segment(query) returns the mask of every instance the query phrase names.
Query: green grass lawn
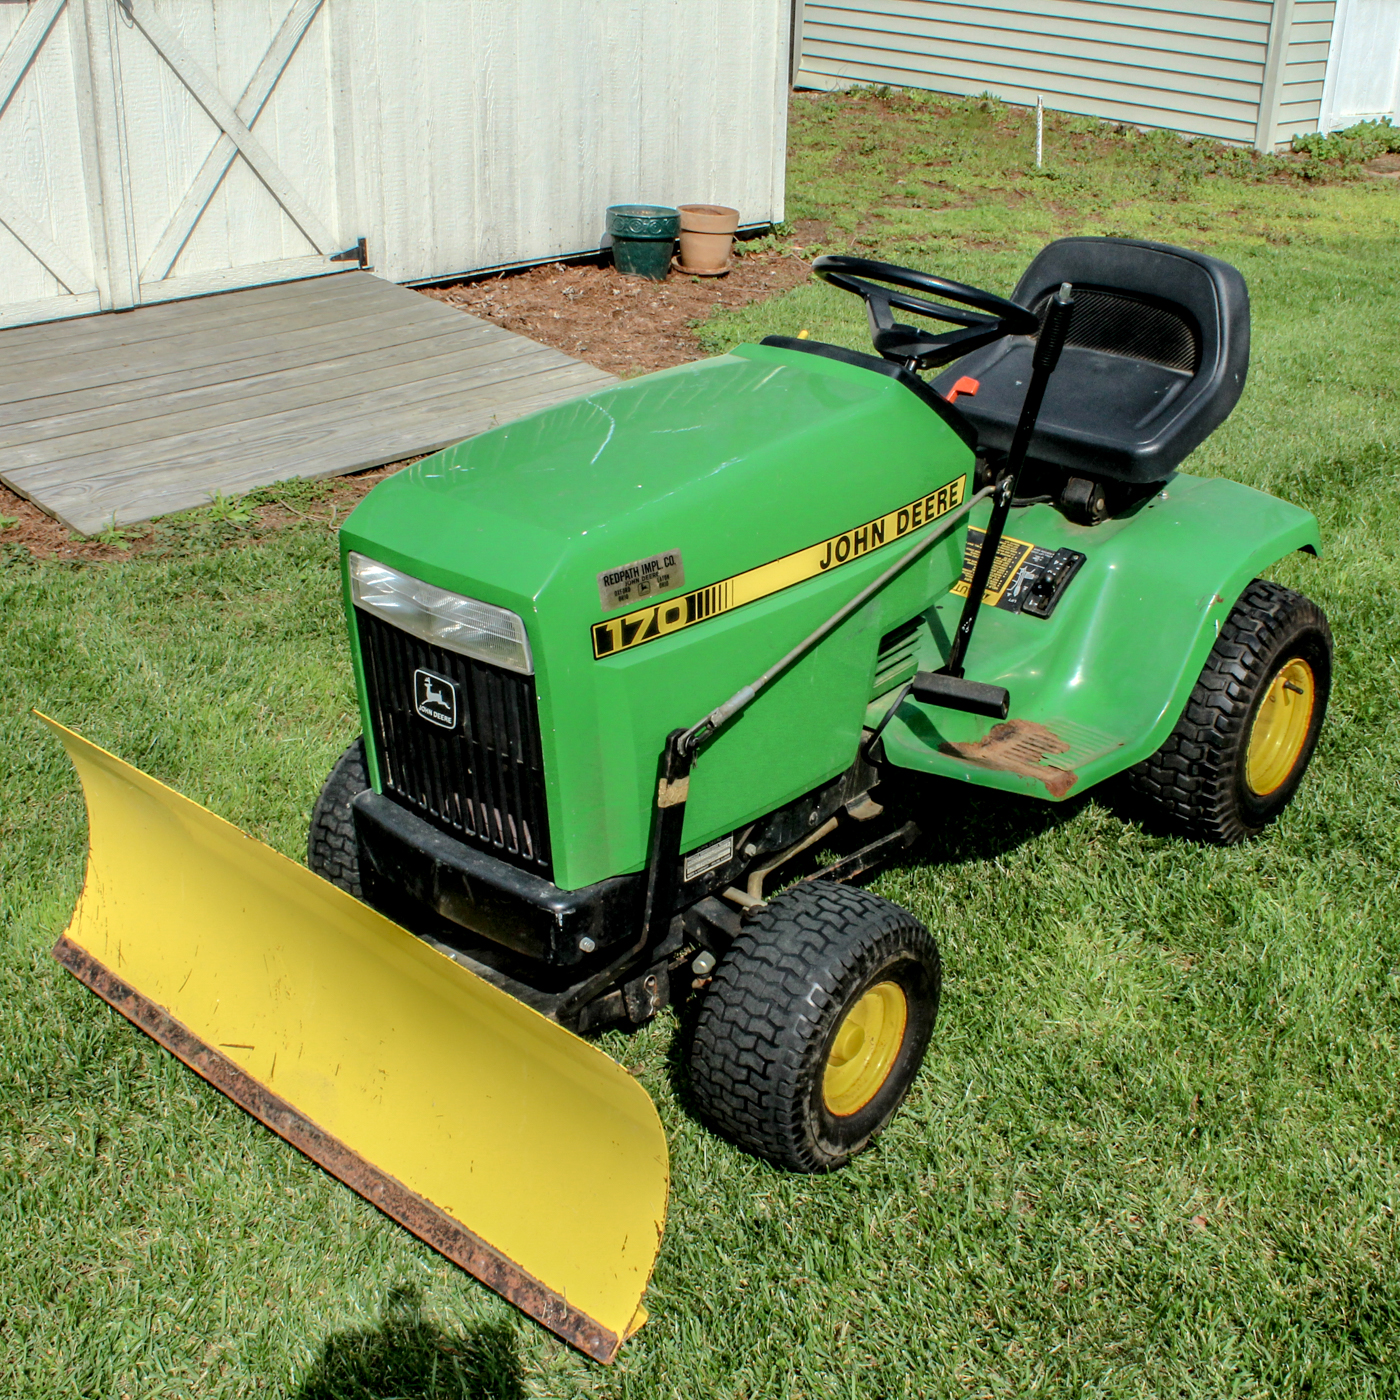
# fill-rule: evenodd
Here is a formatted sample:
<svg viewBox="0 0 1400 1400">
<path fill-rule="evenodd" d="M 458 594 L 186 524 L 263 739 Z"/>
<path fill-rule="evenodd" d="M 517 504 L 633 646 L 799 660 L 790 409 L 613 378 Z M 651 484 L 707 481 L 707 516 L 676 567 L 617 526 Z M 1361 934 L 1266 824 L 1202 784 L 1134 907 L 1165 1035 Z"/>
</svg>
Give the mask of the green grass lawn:
<svg viewBox="0 0 1400 1400">
<path fill-rule="evenodd" d="M 309 522 L 275 533 L 197 513 L 162 531 L 158 547 L 126 563 L 37 563 L 0 539 L 0 914 L 0 1393 L 7 1397 L 387 1397 L 1400 1396 L 1400 1179 L 1395 1073 L 1400 1026 L 1400 624 L 1399 187 L 1342 168 L 1278 161 L 1050 116 L 1045 170 L 1033 171 L 1028 117 L 998 105 L 856 95 L 795 101 L 788 214 L 807 253 L 849 248 L 1006 292 L 1043 242 L 1069 232 L 1145 235 L 1209 250 L 1241 266 L 1254 298 L 1254 355 L 1245 398 L 1189 466 L 1281 494 L 1319 514 L 1327 550 L 1276 569 L 1328 610 L 1339 648 L 1332 711 L 1308 781 L 1280 824 L 1246 848 L 1206 851 L 1125 825 L 1090 793 L 1057 809 L 930 787 L 926 847 L 875 885 L 925 918 L 942 941 L 948 981 L 936 1040 L 906 1109 L 873 1151 L 829 1178 L 791 1178 L 741 1155 L 689 1118 L 671 1071 L 672 1018 L 606 1043 L 656 1097 L 672 1146 L 673 1202 L 643 1330 L 609 1371 L 585 1361 L 403 1232 L 233 1107 L 69 978 L 48 956 L 82 882 L 83 799 L 64 756 L 27 713 L 37 705 L 298 859 L 318 783 L 357 727 L 329 532 Z M 711 349 L 777 331 L 865 344 L 859 304 L 815 283 L 708 324 Z"/>
</svg>

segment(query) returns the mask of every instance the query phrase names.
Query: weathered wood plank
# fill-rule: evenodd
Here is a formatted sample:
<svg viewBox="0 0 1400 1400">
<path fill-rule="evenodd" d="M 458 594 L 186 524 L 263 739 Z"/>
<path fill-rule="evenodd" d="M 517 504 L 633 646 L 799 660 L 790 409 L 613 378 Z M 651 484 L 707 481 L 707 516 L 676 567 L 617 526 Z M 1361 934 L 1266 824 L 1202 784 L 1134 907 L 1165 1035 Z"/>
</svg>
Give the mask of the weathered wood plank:
<svg viewBox="0 0 1400 1400">
<path fill-rule="evenodd" d="M 40 504 L 76 531 L 92 534 L 114 523 L 119 526 L 209 502 L 218 490 L 232 495 L 281 480 L 325 477 L 363 469 L 443 447 L 528 413 L 609 385 L 583 381 L 577 371 L 563 371 L 514 381 L 496 400 L 467 404 L 455 394 L 434 403 L 413 405 L 393 423 L 386 414 L 373 421 L 342 420 L 308 433 L 289 430 L 258 442 L 238 457 L 212 462 L 203 444 L 191 445 L 176 458 L 141 471 L 50 483 L 32 492 L 20 481 L 10 483 L 19 493 Z"/>
<path fill-rule="evenodd" d="M 68 487 L 69 479 L 81 479 L 85 490 L 93 483 L 131 483 L 141 490 L 163 490 L 191 471 L 208 476 L 236 475 L 237 467 L 230 445 L 246 440 L 260 449 L 292 455 L 282 476 L 297 476 L 324 465 L 319 459 L 336 453 L 324 445 L 328 440 L 328 423 L 361 436 L 379 436 L 391 422 L 422 432 L 486 412 L 500 422 L 512 420 L 516 403 L 543 395 L 555 401 L 613 387 L 599 382 L 590 367 L 577 365 L 540 374 L 514 373 L 504 365 L 493 384 L 484 385 L 470 399 L 439 384 L 434 396 L 415 399 L 390 388 L 368 397 L 363 414 L 342 411 L 317 421 L 295 410 L 261 419 L 256 437 L 240 433 L 238 425 L 222 425 L 209 431 L 185 433 L 162 441 L 159 453 L 139 461 L 134 453 L 94 453 L 77 461 L 86 469 L 80 477 L 62 464 L 24 468 L 13 474 L 17 483 L 27 489 Z"/>
<path fill-rule="evenodd" d="M 87 318 L 64 323 L 17 326 L 0 337 L 0 374 L 8 367 L 22 369 L 34 359 L 62 359 L 111 353 L 112 348 L 130 344 L 158 348 L 166 338 L 230 334 L 231 330 L 289 324 L 303 317 L 305 324 L 329 323 L 358 306 L 382 315 L 411 306 L 422 320 L 432 316 L 446 323 L 464 314 L 407 288 L 386 283 L 370 273 L 343 273 L 143 307 L 141 317 Z"/>
<path fill-rule="evenodd" d="M 410 307 L 306 327 L 293 323 L 267 335 L 244 337 L 233 334 L 225 339 L 207 333 L 172 346 L 173 353 L 156 355 L 139 345 L 118 348 L 112 355 L 82 361 L 80 367 L 65 373 L 55 362 L 46 362 L 42 375 L 0 386 L 0 421 L 22 421 L 49 413 L 48 400 L 72 396 L 74 408 L 109 401 L 114 390 L 126 399 L 150 398 L 196 381 L 194 376 L 221 373 L 223 378 L 238 378 L 259 372 L 262 366 L 318 363 L 344 350 L 399 344 L 407 337 L 425 340 L 444 331 L 464 346 L 505 340 L 511 333 L 485 324 L 461 327 L 425 326 Z M 38 405 L 37 414 L 24 405 Z"/>
<path fill-rule="evenodd" d="M 354 273 L 308 283 L 290 283 L 74 322 L 0 332 L 0 480 L 77 530 L 90 534 L 112 523 L 128 524 L 279 480 L 339 474 L 430 451 L 539 408 L 616 383 L 613 377 L 558 352 L 371 275 Z"/>
<path fill-rule="evenodd" d="M 122 475 L 135 482 L 153 480 L 172 460 L 183 462 L 189 453 L 206 454 L 215 470 L 222 470 L 218 459 L 238 457 L 247 442 L 261 436 L 315 443 L 329 421 L 358 421 L 363 429 L 373 431 L 377 415 L 391 411 L 411 416 L 427 402 L 469 397 L 456 374 L 448 374 L 431 380 L 385 385 L 362 395 L 338 385 L 316 410 L 297 404 L 206 423 L 179 422 L 169 434 L 154 440 L 112 445 L 106 434 L 82 445 L 86 450 L 52 460 L 28 461 L 6 469 L 5 477 L 33 492 L 77 477 Z M 501 386 L 524 383 L 520 392 L 530 393 L 536 383 L 563 381 L 580 385 L 579 392 L 596 385 L 601 373 L 577 363 L 541 371 L 526 354 L 514 359 L 504 359 L 478 374 L 469 396 L 476 402 L 508 403 L 515 391 Z"/>
<path fill-rule="evenodd" d="M 207 432 L 231 425 L 245 432 L 269 415 L 300 410 L 319 420 L 336 404 L 356 406 L 383 388 L 421 397 L 449 384 L 465 394 L 495 382 L 507 365 L 516 375 L 542 372 L 571 363 L 560 356 L 543 361 L 537 346 L 519 336 L 504 342 L 425 355 L 423 343 L 400 348 L 397 357 L 372 352 L 345 359 L 332 359 L 269 379 L 241 380 L 208 387 L 189 397 L 167 395 L 140 404 L 159 411 L 88 426 L 83 413 L 59 419 L 59 431 L 36 432 L 32 423 L 7 436 L 6 471 L 15 472 L 28 465 L 57 464 L 95 451 L 115 460 L 129 450 L 140 456 L 160 450 L 162 442 L 187 433 Z"/>
<path fill-rule="evenodd" d="M 338 308 L 357 301 L 387 309 L 392 304 L 380 290 L 386 287 L 395 295 L 417 296 L 408 289 L 394 287 L 369 273 L 350 273 L 266 286 L 149 306 L 134 320 L 129 317 L 73 320 L 60 326 L 51 324 L 16 327 L 0 338 L 0 364 L 23 364 L 28 353 L 51 356 L 99 351 L 133 341 L 154 345 L 166 337 L 210 332 L 219 328 L 288 317 L 318 307 Z M 439 310 L 450 311 L 448 307 L 435 303 Z"/>
<path fill-rule="evenodd" d="M 333 344 L 320 335 L 306 343 L 286 345 L 293 335 L 279 337 L 278 348 L 249 351 L 241 344 L 231 360 L 196 363 L 181 369 L 145 374 L 134 371 L 131 376 L 65 389 L 60 381 L 49 391 L 6 403 L 0 393 L 0 430 L 10 428 L 4 441 L 25 441 L 35 432 L 57 435 L 69 430 L 60 420 L 90 415 L 90 427 L 151 415 L 147 399 L 163 397 L 173 404 L 206 388 L 276 382 L 281 374 L 294 375 L 340 360 L 379 355 L 434 355 L 433 346 L 464 350 L 496 343 L 510 334 L 492 326 L 493 334 L 473 331 L 425 336 L 422 325 L 400 312 L 396 324 L 384 318 L 371 335 L 348 334 Z"/>
</svg>

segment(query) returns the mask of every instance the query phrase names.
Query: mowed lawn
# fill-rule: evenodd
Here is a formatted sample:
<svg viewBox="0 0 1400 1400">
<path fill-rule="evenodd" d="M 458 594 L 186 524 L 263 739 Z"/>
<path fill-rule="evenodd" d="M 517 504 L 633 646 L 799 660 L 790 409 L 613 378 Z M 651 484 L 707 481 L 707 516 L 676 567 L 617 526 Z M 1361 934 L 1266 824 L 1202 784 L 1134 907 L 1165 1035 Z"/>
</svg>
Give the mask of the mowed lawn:
<svg viewBox="0 0 1400 1400">
<path fill-rule="evenodd" d="M 1028 116 L 997 104 L 858 94 L 795 100 L 788 213 L 803 254 L 850 249 L 1005 291 L 1050 237 L 1081 232 L 1154 237 L 1216 252 L 1243 269 L 1255 306 L 1251 379 L 1236 413 L 1188 464 L 1306 504 L 1322 520 L 1324 556 L 1283 560 L 1273 575 L 1323 604 L 1338 642 L 1333 708 L 1308 781 L 1281 822 L 1253 845 L 1205 850 L 1126 826 L 1093 791 L 1055 809 L 928 786 L 925 846 L 875 887 L 918 912 L 942 940 L 947 978 L 938 1032 L 907 1107 L 872 1152 L 828 1178 L 788 1177 L 737 1152 L 687 1115 L 670 1015 L 638 1035 L 604 1041 L 655 1096 L 671 1139 L 674 1192 L 645 1327 L 608 1371 L 587 1362 L 435 1255 L 233 1107 L 69 978 L 47 955 L 81 887 L 86 831 L 81 793 L 64 756 L 28 713 L 36 705 L 298 859 L 318 784 L 357 728 L 333 551 L 315 486 L 282 491 L 309 519 L 267 532 L 225 506 L 164 526 L 155 549 L 123 563 L 38 563 L 0 538 L 0 1393 L 7 1397 L 416 1397 L 1389 1396 L 1400 1394 L 1400 1246 L 1395 1069 L 1400 1028 L 1400 622 L 1400 372 L 1400 184 L 1345 168 L 1300 166 L 1051 116 L 1044 171 L 1033 171 Z M 815 283 L 705 327 L 713 350 L 778 330 L 865 345 L 859 304 Z"/>
</svg>

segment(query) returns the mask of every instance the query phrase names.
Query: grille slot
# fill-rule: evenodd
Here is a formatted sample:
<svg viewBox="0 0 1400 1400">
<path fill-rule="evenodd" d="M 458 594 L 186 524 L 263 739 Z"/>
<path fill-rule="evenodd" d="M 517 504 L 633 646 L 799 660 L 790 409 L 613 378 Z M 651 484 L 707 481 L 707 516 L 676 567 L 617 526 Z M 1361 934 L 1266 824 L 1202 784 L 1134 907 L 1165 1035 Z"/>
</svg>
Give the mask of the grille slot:
<svg viewBox="0 0 1400 1400">
<path fill-rule="evenodd" d="M 542 759 L 534 680 L 428 644 L 356 608 L 373 735 L 384 793 L 443 831 L 512 864 L 552 880 Z M 452 681 L 457 689 L 457 725 L 451 730 L 430 723 L 416 713 L 414 673 L 420 668 Z"/>
</svg>

